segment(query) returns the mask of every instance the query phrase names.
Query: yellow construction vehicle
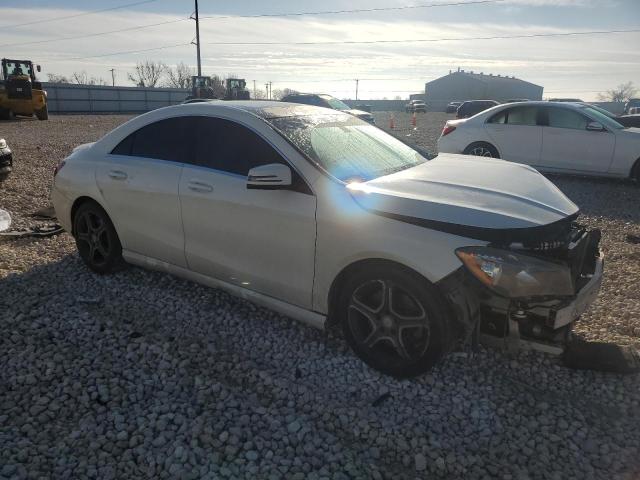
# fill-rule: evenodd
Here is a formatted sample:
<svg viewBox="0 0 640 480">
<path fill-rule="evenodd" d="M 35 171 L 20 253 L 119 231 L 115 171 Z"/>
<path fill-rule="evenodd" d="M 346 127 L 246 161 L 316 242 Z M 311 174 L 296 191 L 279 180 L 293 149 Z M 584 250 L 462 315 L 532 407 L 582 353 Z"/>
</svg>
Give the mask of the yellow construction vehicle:
<svg viewBox="0 0 640 480">
<path fill-rule="evenodd" d="M 26 116 L 30 117 L 34 115 L 40 120 L 48 120 L 47 96 L 40 83 L 36 78 L 33 62 L 26 60 L 20 60 L 2 59 L 1 63 L 2 71 L 2 79 L 0 83 L 0 119 L 10 119 L 15 115 Z M 36 65 L 35 69 L 39 72 L 41 71 L 40 65 Z"/>
</svg>

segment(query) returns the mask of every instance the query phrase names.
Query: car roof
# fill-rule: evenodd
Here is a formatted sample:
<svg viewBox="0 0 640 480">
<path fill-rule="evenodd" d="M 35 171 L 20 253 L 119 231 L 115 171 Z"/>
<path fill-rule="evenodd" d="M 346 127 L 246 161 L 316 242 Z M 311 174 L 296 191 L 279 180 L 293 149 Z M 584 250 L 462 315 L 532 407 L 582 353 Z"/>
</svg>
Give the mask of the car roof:
<svg viewBox="0 0 640 480">
<path fill-rule="evenodd" d="M 239 110 L 255 115 L 264 119 L 269 119 L 285 117 L 334 114 L 343 114 L 339 111 L 321 107 L 303 104 L 278 101 L 266 101 L 249 100 L 245 101 L 225 101 L 203 102 L 196 102 L 188 104 L 177 105 L 164 108 L 168 109 L 195 108 L 212 111 Z M 349 115 L 345 113 L 342 115 Z"/>
</svg>

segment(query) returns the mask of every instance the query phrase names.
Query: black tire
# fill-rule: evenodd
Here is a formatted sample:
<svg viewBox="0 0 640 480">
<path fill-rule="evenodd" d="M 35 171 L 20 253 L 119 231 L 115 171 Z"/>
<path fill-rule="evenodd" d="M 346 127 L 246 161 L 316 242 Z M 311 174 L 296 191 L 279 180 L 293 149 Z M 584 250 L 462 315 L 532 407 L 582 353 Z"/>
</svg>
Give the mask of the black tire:
<svg viewBox="0 0 640 480">
<path fill-rule="evenodd" d="M 36 114 L 37 119 L 42 121 L 44 120 L 48 120 L 48 107 L 46 104 L 42 109 L 38 110 L 35 111 L 35 116 Z"/>
<path fill-rule="evenodd" d="M 9 109 L 8 108 L 0 107 L 0 119 L 5 120 L 11 120 L 15 117 L 14 116 L 13 112 Z"/>
<path fill-rule="evenodd" d="M 106 274 L 115 272 L 122 269 L 126 265 L 122 257 L 122 247 L 115 229 L 107 213 L 97 204 L 93 202 L 86 202 L 79 207 L 73 218 L 73 233 L 80 257 L 91 270 L 99 274 Z"/>
<path fill-rule="evenodd" d="M 349 276 L 339 297 L 336 312 L 340 320 L 347 343 L 362 360 L 373 368 L 386 374 L 401 378 L 419 375 L 429 370 L 442 359 L 451 347 L 451 332 L 447 322 L 449 309 L 446 301 L 432 284 L 418 274 L 394 265 L 382 263 L 372 265 Z"/>
<path fill-rule="evenodd" d="M 635 163 L 631 170 L 630 178 L 635 181 L 639 186 L 640 184 L 640 159 L 638 159 Z"/>
<path fill-rule="evenodd" d="M 500 158 L 499 154 L 496 148 L 492 145 L 486 142 L 474 142 L 465 148 L 462 154 L 469 155 L 474 155 L 478 156 L 496 158 Z"/>
</svg>

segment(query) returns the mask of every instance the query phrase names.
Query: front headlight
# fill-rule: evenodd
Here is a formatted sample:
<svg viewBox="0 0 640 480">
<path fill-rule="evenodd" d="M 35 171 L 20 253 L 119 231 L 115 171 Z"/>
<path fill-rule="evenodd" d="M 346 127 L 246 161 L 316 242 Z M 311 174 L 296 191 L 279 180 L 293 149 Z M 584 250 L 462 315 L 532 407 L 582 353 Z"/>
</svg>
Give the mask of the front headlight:
<svg viewBox="0 0 640 480">
<path fill-rule="evenodd" d="M 490 247 L 464 247 L 456 250 L 456 254 L 471 273 L 485 285 L 500 295 L 512 298 L 531 297 L 552 295 L 557 296 L 569 296 L 574 294 L 574 286 L 570 269 L 568 266 L 506 250 Z"/>
<path fill-rule="evenodd" d="M 0 149 L 4 149 L 7 148 L 7 144 L 5 139 L 0 139 Z"/>
</svg>

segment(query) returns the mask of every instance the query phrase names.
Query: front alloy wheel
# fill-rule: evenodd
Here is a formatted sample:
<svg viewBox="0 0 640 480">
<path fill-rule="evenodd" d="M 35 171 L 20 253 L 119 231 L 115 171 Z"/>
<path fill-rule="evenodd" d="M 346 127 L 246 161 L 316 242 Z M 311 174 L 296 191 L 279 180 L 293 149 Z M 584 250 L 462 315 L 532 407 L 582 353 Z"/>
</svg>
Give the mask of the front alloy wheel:
<svg viewBox="0 0 640 480">
<path fill-rule="evenodd" d="M 374 368 L 388 374 L 399 377 L 413 376 L 425 372 L 441 359 L 450 346 L 449 330 L 447 324 L 448 309 L 445 301 L 435 287 L 420 275 L 397 266 L 381 264 L 353 275 L 347 282 L 342 292 L 339 308 L 345 338 L 357 355 Z"/>
<path fill-rule="evenodd" d="M 430 334 L 429 324 L 426 312 L 420 301 L 390 281 L 386 280 L 371 280 L 358 287 L 352 294 L 348 312 L 348 325 L 357 343 L 391 363 L 414 361 L 420 358 L 425 352 L 429 344 Z"/>
</svg>

